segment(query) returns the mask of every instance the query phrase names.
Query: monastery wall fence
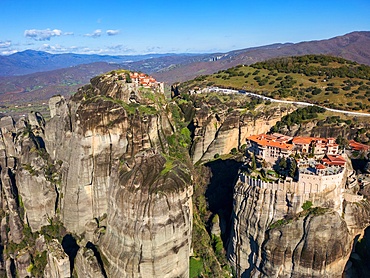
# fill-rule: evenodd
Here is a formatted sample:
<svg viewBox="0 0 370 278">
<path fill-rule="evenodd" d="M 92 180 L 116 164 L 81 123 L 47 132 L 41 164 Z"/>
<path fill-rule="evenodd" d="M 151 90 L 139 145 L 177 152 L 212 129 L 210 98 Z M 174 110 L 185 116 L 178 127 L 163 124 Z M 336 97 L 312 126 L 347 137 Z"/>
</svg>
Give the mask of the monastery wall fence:
<svg viewBox="0 0 370 278">
<path fill-rule="evenodd" d="M 299 181 L 297 182 L 290 180 L 280 181 L 282 180 L 272 181 L 265 181 L 250 176 L 243 173 L 240 174 L 239 180 L 247 185 L 252 186 L 259 187 L 265 189 L 278 190 L 282 191 L 295 193 L 300 194 L 319 193 L 324 191 L 333 189 L 337 186 L 341 184 L 344 176 L 345 171 L 341 171 L 341 172 L 337 174 L 327 175 L 321 175 L 299 174 Z"/>
</svg>

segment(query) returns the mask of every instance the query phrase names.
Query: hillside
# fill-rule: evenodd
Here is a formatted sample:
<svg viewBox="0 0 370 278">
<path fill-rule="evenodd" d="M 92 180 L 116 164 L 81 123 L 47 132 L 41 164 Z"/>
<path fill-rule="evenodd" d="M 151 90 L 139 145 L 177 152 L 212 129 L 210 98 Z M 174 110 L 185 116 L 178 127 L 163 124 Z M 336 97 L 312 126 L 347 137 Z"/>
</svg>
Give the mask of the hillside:
<svg viewBox="0 0 370 278">
<path fill-rule="evenodd" d="M 321 40 L 287 44 L 276 44 L 274 45 L 233 51 L 222 55 L 213 55 L 214 59 L 183 65 L 172 66 L 172 67 L 153 74 L 156 79 L 170 83 L 186 81 L 200 75 L 209 74 L 242 64 L 247 65 L 277 57 L 284 57 L 311 54 L 325 54 L 340 57 L 358 62 L 358 63 L 370 65 L 370 32 L 354 32 L 340 36 L 325 40 Z"/>
<path fill-rule="evenodd" d="M 17 117 L 31 111 L 40 111 L 44 116 L 48 117 L 48 113 L 46 113 L 48 109 L 47 105 L 42 104 L 47 103 L 50 98 L 55 95 L 62 95 L 67 97 L 76 92 L 78 88 L 89 82 L 91 77 L 119 68 L 117 64 L 113 64 L 102 62 L 84 65 L 80 65 L 63 69 L 39 73 L 35 73 L 22 76 L 0 77 L 0 98 L 1 108 L 0 112 Z"/>
<path fill-rule="evenodd" d="M 38 72 L 42 72 L 65 68 L 85 64 L 101 62 L 114 63 L 118 64 L 127 63 L 159 57 L 167 56 L 170 54 L 157 54 L 135 55 L 119 55 L 115 56 L 107 55 L 99 55 L 77 54 L 73 53 L 53 54 L 47 52 L 30 50 L 25 50 L 27 51 L 18 52 L 8 56 L 0 56 L 0 62 L 1 66 L 0 71 L 0 76 L 19 76 Z"/>
<path fill-rule="evenodd" d="M 278 57 L 321 53 L 344 57 L 370 66 L 370 32 L 354 32 L 343 36 L 325 40 L 297 43 L 274 44 L 270 45 L 232 51 L 227 53 L 197 54 L 153 54 L 134 56 L 111 56 L 68 54 L 51 54 L 44 52 L 26 51 L 7 56 L 0 56 L 0 75 L 18 75 L 14 76 L 0 77 L 0 102 L 6 106 L 10 104 L 22 105 L 37 101 L 46 102 L 50 96 L 57 94 L 68 96 L 74 92 L 80 86 L 87 83 L 94 76 L 118 68 L 122 68 L 145 72 L 154 76 L 157 80 L 166 82 L 171 84 L 177 81 L 186 81 L 201 75 L 213 73 L 243 64 L 247 66 L 256 62 Z M 90 63 L 95 60 L 107 62 Z M 60 67 L 66 68 L 51 71 L 51 70 Z M 29 75 L 23 75 L 28 72 L 35 72 Z M 359 101 L 352 98 L 354 103 Z M 89 63 L 82 65 L 76 65 L 81 63 Z"/>
<path fill-rule="evenodd" d="M 279 58 L 253 64 L 249 66 L 241 65 L 225 70 L 221 70 L 214 74 L 199 76 L 193 80 L 182 83 L 179 87 L 181 91 L 185 91 L 199 87 L 214 86 L 229 88 L 233 88 L 255 92 L 277 99 L 304 101 L 317 104 L 331 108 L 344 110 L 370 112 L 370 67 L 340 58 L 330 56 L 318 55 L 307 55 L 305 56 Z"/>
</svg>

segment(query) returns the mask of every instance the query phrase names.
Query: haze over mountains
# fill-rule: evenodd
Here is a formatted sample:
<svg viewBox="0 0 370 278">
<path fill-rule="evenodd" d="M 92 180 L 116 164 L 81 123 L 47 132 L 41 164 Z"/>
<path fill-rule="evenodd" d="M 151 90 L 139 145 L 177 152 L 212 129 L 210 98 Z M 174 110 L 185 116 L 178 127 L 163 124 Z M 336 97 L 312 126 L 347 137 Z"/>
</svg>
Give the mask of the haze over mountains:
<svg viewBox="0 0 370 278">
<path fill-rule="evenodd" d="M 199 54 L 154 54 L 131 56 L 87 55 L 69 53 L 65 54 L 51 54 L 44 52 L 28 50 L 7 56 L 0 56 L 0 95 L 0 102 L 8 103 L 18 99 L 19 101 L 46 100 L 56 94 L 68 95 L 72 93 L 83 84 L 88 83 L 89 79 L 98 74 L 118 68 L 122 68 L 139 71 L 151 74 L 158 80 L 171 84 L 175 82 L 188 80 L 200 75 L 209 74 L 241 64 L 249 64 L 277 57 L 291 56 L 309 54 L 326 54 L 346 58 L 364 64 L 370 65 L 370 31 L 365 31 L 355 32 L 325 40 L 312 41 L 297 43 L 274 44 L 265 46 L 237 50 L 225 53 Z"/>
<path fill-rule="evenodd" d="M 31 50 L 25 50 L 27 51 L 18 52 L 8 56 L 0 56 L 0 63 L 2 66 L 0 69 L 0 76 L 15 76 L 29 74 L 31 73 L 47 71 L 85 64 L 100 62 L 115 63 L 119 64 L 132 62 L 147 59 L 156 58 L 168 55 L 169 54 L 157 54 L 135 55 L 125 55 L 119 56 L 101 55 L 73 54 L 75 53 L 53 54 L 47 53 L 47 52 Z"/>
<path fill-rule="evenodd" d="M 340 57 L 358 62 L 358 63 L 370 65 L 370 32 L 355 32 L 325 40 L 303 42 L 294 44 L 277 44 L 255 48 L 239 50 L 223 54 L 221 58 L 214 62 L 202 63 L 201 62 L 164 69 L 153 75 L 158 79 L 167 82 L 183 81 L 191 79 L 198 75 L 209 74 L 241 64 L 249 65 L 256 62 L 278 57 L 293 56 L 309 54 L 325 54 Z"/>
</svg>

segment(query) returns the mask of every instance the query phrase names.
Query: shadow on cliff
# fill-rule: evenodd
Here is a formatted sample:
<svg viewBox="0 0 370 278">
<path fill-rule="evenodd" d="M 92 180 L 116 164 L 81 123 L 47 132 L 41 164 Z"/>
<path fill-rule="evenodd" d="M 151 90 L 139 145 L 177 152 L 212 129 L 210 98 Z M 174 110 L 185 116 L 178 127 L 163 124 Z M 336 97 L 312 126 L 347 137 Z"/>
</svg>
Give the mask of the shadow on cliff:
<svg viewBox="0 0 370 278">
<path fill-rule="evenodd" d="M 86 248 L 90 249 L 94 252 L 94 256 L 96 257 L 98 263 L 101 268 L 102 273 L 103 277 L 107 278 L 108 277 L 105 270 L 103 261 L 99 251 L 95 245 L 93 243 L 89 242 L 86 244 Z"/>
<path fill-rule="evenodd" d="M 219 159 L 205 164 L 211 171 L 211 177 L 207 188 L 205 194 L 207 200 L 208 206 L 209 211 L 213 214 L 218 214 L 220 221 L 220 226 L 222 239 L 225 245 L 228 239 L 229 232 L 230 226 L 230 218 L 233 207 L 233 191 L 235 182 L 237 177 L 238 171 L 242 163 L 232 159 L 224 160 Z M 208 228 L 211 223 L 209 223 Z"/>
<path fill-rule="evenodd" d="M 370 277 L 370 267 L 369 263 L 370 259 L 370 226 L 365 229 L 363 238 L 360 241 L 356 236 L 354 249 L 348 261 L 346 266 L 346 270 L 343 274 L 343 277 Z"/>
<path fill-rule="evenodd" d="M 65 253 L 69 256 L 70 264 L 70 273 L 73 273 L 74 265 L 74 261 L 78 251 L 79 247 L 79 246 L 76 241 L 76 239 L 70 234 L 68 234 L 64 236 L 62 242 L 62 246 Z"/>
<path fill-rule="evenodd" d="M 366 159 L 356 158 L 352 158 L 351 160 L 353 168 L 357 173 L 359 169 L 361 172 L 365 167 L 368 161 Z"/>
</svg>

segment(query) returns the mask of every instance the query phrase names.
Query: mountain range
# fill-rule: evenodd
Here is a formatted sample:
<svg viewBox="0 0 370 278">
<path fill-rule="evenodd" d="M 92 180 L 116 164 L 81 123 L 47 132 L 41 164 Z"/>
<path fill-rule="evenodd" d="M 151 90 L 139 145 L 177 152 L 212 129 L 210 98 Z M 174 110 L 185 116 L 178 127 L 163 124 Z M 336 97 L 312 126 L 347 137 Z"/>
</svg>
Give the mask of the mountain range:
<svg viewBox="0 0 370 278">
<path fill-rule="evenodd" d="M 296 43 L 280 43 L 264 46 L 231 51 L 226 53 L 196 54 L 153 54 L 129 56 L 88 55 L 67 53 L 68 54 L 52 54 L 38 51 L 28 50 L 7 56 L 0 56 L 0 103 L 12 103 L 16 100 L 20 101 L 45 100 L 56 94 L 69 95 L 74 92 L 80 86 L 89 82 L 89 79 L 98 74 L 119 68 L 141 71 L 152 75 L 158 80 L 171 84 L 192 79 L 200 75 L 210 74 L 241 64 L 249 65 L 256 62 L 274 58 L 310 54 L 323 54 L 342 57 L 363 64 L 370 65 L 370 31 L 359 31 L 324 40 L 311 41 Z"/>
<path fill-rule="evenodd" d="M 135 55 L 124 55 L 120 56 L 102 55 L 92 55 L 68 53 L 60 54 L 52 54 L 42 51 L 27 50 L 15 53 L 8 56 L 0 56 L 0 62 L 1 66 L 0 71 L 0 76 L 16 76 L 29 74 L 37 72 L 41 72 L 48 71 L 80 65 L 99 62 L 103 62 L 121 64 L 143 60 L 162 57 L 163 56 L 167 56 L 170 54 L 157 54 Z"/>
</svg>

